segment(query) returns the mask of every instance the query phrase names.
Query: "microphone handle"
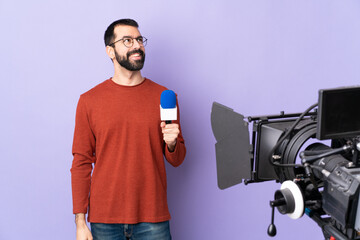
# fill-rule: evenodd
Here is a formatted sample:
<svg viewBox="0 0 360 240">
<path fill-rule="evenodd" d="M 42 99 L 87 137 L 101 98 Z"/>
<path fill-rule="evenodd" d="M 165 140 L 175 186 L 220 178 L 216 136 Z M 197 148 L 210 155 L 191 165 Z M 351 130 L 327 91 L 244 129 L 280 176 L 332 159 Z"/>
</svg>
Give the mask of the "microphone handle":
<svg viewBox="0 0 360 240">
<path fill-rule="evenodd" d="M 173 122 L 171 120 L 167 120 L 166 119 L 165 124 L 171 124 Z"/>
</svg>

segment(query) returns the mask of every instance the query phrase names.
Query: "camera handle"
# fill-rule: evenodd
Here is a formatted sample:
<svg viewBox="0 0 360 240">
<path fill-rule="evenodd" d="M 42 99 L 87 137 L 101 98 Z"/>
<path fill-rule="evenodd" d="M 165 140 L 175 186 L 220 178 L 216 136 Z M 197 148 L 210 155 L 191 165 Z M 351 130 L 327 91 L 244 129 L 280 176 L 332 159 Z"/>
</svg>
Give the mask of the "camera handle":
<svg viewBox="0 0 360 240">
<path fill-rule="evenodd" d="M 274 223 L 275 207 L 277 207 L 278 211 L 282 214 L 287 214 L 290 218 L 294 219 L 298 219 L 303 215 L 304 211 L 304 200 L 300 189 L 297 184 L 292 181 L 288 180 L 282 183 L 281 189 L 275 192 L 273 201 L 270 201 L 270 205 L 272 208 L 271 223 L 268 228 L 268 235 L 272 237 L 276 235 L 277 231 Z"/>
<path fill-rule="evenodd" d="M 275 211 L 274 213 L 275 205 L 275 201 L 278 201 L 276 200 L 272 201 L 270 201 L 270 205 L 272 208 L 271 220 L 271 224 L 269 225 L 268 230 L 267 232 L 269 236 L 274 237 L 276 235 L 277 231 L 276 227 L 274 223 L 274 219 Z"/>
<path fill-rule="evenodd" d="M 291 192 L 287 189 L 283 190 L 277 190 L 275 193 L 275 200 L 269 202 L 272 209 L 271 219 L 271 223 L 268 228 L 268 235 L 272 237 L 276 235 L 277 231 L 276 227 L 274 223 L 275 207 L 278 207 L 278 210 L 283 214 L 289 213 L 294 211 L 295 207 L 295 202 Z"/>
</svg>

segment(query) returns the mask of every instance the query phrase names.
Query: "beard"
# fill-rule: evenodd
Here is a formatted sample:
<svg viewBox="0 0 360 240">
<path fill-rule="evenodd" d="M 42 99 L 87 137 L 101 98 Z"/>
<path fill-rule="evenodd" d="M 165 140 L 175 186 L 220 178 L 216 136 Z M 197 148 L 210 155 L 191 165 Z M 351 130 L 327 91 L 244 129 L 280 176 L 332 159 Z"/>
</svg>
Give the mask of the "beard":
<svg viewBox="0 0 360 240">
<path fill-rule="evenodd" d="M 121 66 L 130 71 L 138 71 L 142 69 L 144 65 L 145 57 L 145 52 L 140 49 L 136 50 L 134 50 L 127 53 L 126 56 L 119 56 L 115 50 L 115 56 L 116 60 Z M 133 53 L 138 53 L 142 57 L 140 60 L 136 60 L 133 62 L 132 63 L 129 59 L 130 55 L 135 54 Z"/>
</svg>

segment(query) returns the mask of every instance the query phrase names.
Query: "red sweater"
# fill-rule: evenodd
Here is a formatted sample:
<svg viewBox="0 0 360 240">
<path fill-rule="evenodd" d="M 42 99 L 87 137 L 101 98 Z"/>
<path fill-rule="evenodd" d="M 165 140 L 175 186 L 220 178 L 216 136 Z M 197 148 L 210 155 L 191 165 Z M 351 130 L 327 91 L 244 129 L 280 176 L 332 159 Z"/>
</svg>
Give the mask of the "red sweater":
<svg viewBox="0 0 360 240">
<path fill-rule="evenodd" d="M 109 79 L 80 96 L 76 113 L 76 120 L 72 153 L 74 157 L 71 170 L 72 180 L 73 206 L 73 213 L 87 213 L 88 207 L 88 221 L 92 222 L 129 224 L 141 222 L 158 222 L 165 221 L 170 219 L 167 202 L 167 188 L 164 155 L 169 163 L 176 167 L 183 162 L 186 152 L 183 137 L 179 134 L 174 152 L 169 152 L 164 142 L 160 126 L 160 95 L 166 88 L 146 78 L 141 84 L 134 86 L 121 86 Z"/>
</svg>

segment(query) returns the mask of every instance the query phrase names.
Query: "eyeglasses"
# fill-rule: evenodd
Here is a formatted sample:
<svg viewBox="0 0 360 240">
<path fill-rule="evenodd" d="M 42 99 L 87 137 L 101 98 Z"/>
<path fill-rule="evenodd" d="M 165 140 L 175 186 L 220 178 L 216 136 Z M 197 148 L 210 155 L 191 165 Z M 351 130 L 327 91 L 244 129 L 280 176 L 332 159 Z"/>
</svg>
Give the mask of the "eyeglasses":
<svg viewBox="0 0 360 240">
<path fill-rule="evenodd" d="M 144 36 L 140 36 L 135 38 L 129 37 L 123 37 L 123 38 L 116 41 L 110 44 L 109 45 L 109 46 L 113 46 L 116 43 L 120 41 L 123 41 L 124 46 L 128 48 L 131 48 L 133 46 L 134 42 L 135 39 L 138 43 L 140 45 L 145 47 L 147 42 L 147 38 L 143 37 Z"/>
</svg>

